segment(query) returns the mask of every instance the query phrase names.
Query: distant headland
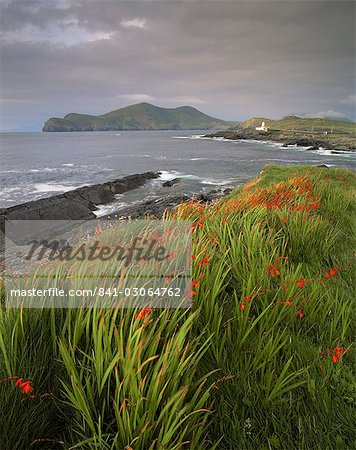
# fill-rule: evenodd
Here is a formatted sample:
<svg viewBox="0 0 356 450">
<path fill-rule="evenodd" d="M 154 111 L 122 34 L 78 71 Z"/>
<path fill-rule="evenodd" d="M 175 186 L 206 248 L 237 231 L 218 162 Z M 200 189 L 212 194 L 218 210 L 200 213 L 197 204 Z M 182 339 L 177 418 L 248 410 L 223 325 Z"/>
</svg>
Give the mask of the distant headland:
<svg viewBox="0 0 356 450">
<path fill-rule="evenodd" d="M 343 120 L 328 118 L 302 118 L 295 116 L 287 116 L 280 120 L 273 120 L 262 117 L 258 117 L 247 120 L 231 128 L 207 135 L 207 137 L 218 138 L 222 138 L 232 140 L 246 140 L 271 141 L 283 144 L 283 147 L 294 146 L 298 146 L 309 147 L 310 150 L 316 150 L 320 148 L 328 149 L 336 153 L 346 151 L 356 151 L 356 124 L 349 120 Z"/>
<path fill-rule="evenodd" d="M 202 130 L 225 129 L 230 127 L 237 122 L 229 122 L 209 116 L 190 106 L 183 106 L 175 108 L 163 108 L 147 103 L 140 103 L 119 109 L 113 111 L 99 116 L 71 113 L 62 118 L 51 118 L 46 121 L 42 130 L 44 132 L 61 132 L 84 131 L 112 131 L 131 130 Z"/>
</svg>

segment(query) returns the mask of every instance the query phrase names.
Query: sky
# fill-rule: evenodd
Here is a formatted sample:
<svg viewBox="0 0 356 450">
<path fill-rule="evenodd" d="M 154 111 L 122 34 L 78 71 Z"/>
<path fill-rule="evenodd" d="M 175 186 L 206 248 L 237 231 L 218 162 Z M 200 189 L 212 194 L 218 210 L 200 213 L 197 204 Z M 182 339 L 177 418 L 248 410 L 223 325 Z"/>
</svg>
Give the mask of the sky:
<svg viewBox="0 0 356 450">
<path fill-rule="evenodd" d="M 174 0 L 157 1 L 85 0 L 0 0 L 0 99 L 0 130 L 39 131 L 48 117 L 61 117 L 70 112 L 99 114 L 144 101 L 163 107 L 192 106 L 212 116 L 227 120 L 243 120 L 254 116 L 276 118 L 291 114 L 315 117 L 345 117 L 356 120 L 355 1 L 291 0 L 268 1 Z"/>
</svg>

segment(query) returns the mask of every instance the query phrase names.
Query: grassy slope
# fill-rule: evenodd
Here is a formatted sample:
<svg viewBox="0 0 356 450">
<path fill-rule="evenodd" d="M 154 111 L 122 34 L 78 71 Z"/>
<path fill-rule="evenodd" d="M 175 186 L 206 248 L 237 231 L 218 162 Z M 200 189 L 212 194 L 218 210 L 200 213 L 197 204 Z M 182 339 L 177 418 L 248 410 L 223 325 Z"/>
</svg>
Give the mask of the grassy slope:
<svg viewBox="0 0 356 450">
<path fill-rule="evenodd" d="M 338 120 L 318 118 L 301 118 L 294 116 L 288 116 L 281 120 L 276 120 L 260 117 L 250 119 L 241 123 L 242 127 L 254 127 L 260 126 L 263 121 L 272 129 L 290 131 L 305 131 L 312 132 L 329 131 L 347 133 L 356 133 L 356 124 L 352 122 Z"/>
<path fill-rule="evenodd" d="M 27 449 L 33 440 L 43 438 L 67 441 L 66 445 L 57 444 L 57 448 L 65 448 L 81 440 L 87 440 L 79 448 L 122 448 L 169 450 L 184 448 L 190 442 L 189 448 L 248 449 L 345 449 L 353 446 L 353 391 L 356 382 L 352 372 L 354 324 L 352 307 L 354 278 L 351 268 L 354 241 L 355 177 L 349 172 L 338 169 L 268 167 L 259 178 L 213 206 L 192 203 L 180 206 L 174 218 L 189 218 L 195 222 L 193 253 L 194 295 L 193 312 L 178 310 L 153 312 L 144 319 L 135 319 L 134 314 L 126 310 L 112 311 L 2 311 L 0 319 L 1 376 L 18 375 L 32 379 L 38 393 L 52 391 L 54 398 L 23 400 L 11 382 L 0 384 L 0 405 L 5 414 L 0 419 L 0 448 Z M 334 347 L 341 347 L 343 355 L 337 363 L 332 361 Z M 42 448 L 50 448 L 48 443 L 42 443 Z"/>
</svg>

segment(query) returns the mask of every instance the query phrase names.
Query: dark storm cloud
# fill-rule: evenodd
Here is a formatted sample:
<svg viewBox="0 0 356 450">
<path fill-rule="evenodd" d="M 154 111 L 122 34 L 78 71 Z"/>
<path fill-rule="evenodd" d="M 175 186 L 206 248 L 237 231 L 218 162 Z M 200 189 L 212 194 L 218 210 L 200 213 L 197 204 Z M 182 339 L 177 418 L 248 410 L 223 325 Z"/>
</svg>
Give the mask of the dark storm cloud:
<svg viewBox="0 0 356 450">
<path fill-rule="evenodd" d="M 41 125 L 49 116 L 61 116 L 71 111 L 97 114 L 141 101 L 147 101 L 164 106 L 192 105 L 212 115 L 232 120 L 245 118 L 255 115 L 277 117 L 290 113 L 355 117 L 355 69 L 354 50 L 355 26 L 354 21 L 355 3 L 339 1 L 251 1 L 185 1 L 147 1 L 141 2 L 65 0 L 17 1 L 1 3 L 1 67 L 2 129 Z"/>
</svg>

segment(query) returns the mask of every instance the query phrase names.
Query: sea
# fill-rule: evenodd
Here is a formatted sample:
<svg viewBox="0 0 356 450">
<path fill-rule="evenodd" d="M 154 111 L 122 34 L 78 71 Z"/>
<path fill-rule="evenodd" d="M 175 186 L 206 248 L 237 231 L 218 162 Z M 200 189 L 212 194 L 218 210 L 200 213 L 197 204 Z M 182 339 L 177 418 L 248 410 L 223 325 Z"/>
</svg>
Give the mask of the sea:
<svg viewBox="0 0 356 450">
<path fill-rule="evenodd" d="M 157 198 L 168 194 L 208 192 L 213 190 L 239 186 L 259 174 L 266 164 L 277 165 L 313 165 L 324 164 L 330 167 L 341 167 L 356 169 L 356 153 L 350 152 L 334 154 L 328 150 L 322 149 L 310 151 L 302 147 L 291 147 L 285 148 L 276 143 L 255 141 L 233 141 L 220 138 L 204 138 L 204 131 L 149 131 L 113 132 L 9 133 L 0 133 L 0 208 L 5 208 L 30 201 L 55 195 L 83 186 L 106 182 L 132 174 L 150 171 L 161 171 L 160 178 L 149 182 L 144 186 L 116 197 L 112 204 L 99 206 L 96 212 L 98 216 L 104 215 L 141 201 Z M 175 178 L 181 179 L 176 185 L 168 188 L 162 186 L 163 182 Z"/>
</svg>

